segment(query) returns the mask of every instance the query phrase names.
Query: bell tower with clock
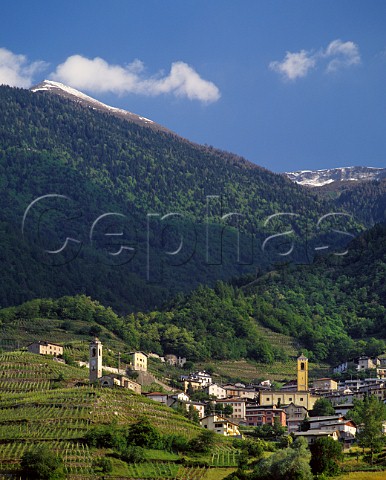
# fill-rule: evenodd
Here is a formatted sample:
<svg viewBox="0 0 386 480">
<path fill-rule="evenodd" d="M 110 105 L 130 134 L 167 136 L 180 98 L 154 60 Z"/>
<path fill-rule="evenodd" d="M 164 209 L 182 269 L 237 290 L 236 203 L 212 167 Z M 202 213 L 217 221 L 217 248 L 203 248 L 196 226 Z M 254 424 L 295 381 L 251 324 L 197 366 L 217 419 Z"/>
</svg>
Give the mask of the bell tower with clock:
<svg viewBox="0 0 386 480">
<path fill-rule="evenodd" d="M 102 344 L 96 336 L 90 343 L 89 366 L 89 379 L 90 383 L 95 383 L 102 375 Z"/>
</svg>

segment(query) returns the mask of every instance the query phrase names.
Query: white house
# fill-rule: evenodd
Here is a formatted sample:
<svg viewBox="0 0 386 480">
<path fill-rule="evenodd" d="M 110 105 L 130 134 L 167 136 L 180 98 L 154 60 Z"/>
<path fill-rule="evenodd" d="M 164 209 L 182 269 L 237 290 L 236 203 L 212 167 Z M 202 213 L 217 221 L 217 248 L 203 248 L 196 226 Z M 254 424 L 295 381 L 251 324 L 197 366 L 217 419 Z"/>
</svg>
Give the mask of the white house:
<svg viewBox="0 0 386 480">
<path fill-rule="evenodd" d="M 346 420 L 346 418 L 342 415 L 335 415 L 331 416 L 327 416 L 311 417 L 306 420 L 310 423 L 310 429 L 320 429 L 328 422 L 342 422 Z"/>
<path fill-rule="evenodd" d="M 167 393 L 159 392 L 149 392 L 151 393 L 146 393 L 143 395 L 150 399 L 159 403 L 166 405 L 168 404 L 168 395 Z"/>
<path fill-rule="evenodd" d="M 258 397 L 258 393 L 255 388 L 256 387 L 250 386 L 245 386 L 244 384 L 236 383 L 237 384 L 232 384 L 222 385 L 225 390 L 228 397 L 235 397 L 246 398 L 252 400 L 256 399 Z"/>
<path fill-rule="evenodd" d="M 165 360 L 169 365 L 176 366 L 182 368 L 185 364 L 187 360 L 185 357 L 175 356 L 177 355 L 171 354 L 166 354 L 165 356 Z"/>
<path fill-rule="evenodd" d="M 295 437 L 302 437 L 306 439 L 309 445 L 313 443 L 318 439 L 321 438 L 330 437 L 337 441 L 339 438 L 339 434 L 337 431 L 319 430 L 315 430 L 310 430 L 303 432 L 294 432 Z"/>
<path fill-rule="evenodd" d="M 135 351 L 137 352 L 132 352 L 129 354 L 131 358 L 131 361 L 130 365 L 133 370 L 138 371 L 147 371 L 147 367 L 148 355 L 145 353 L 141 351 Z"/>
<path fill-rule="evenodd" d="M 348 369 L 348 362 L 344 362 L 340 364 L 333 368 L 333 373 L 343 373 L 347 371 Z"/>
<path fill-rule="evenodd" d="M 353 421 L 349 420 L 338 422 L 330 421 L 332 422 L 327 422 L 321 425 L 321 429 L 328 431 L 338 431 L 340 437 L 345 443 L 349 443 L 354 441 L 356 435 L 357 429 L 356 425 Z"/>
<path fill-rule="evenodd" d="M 221 386 L 215 383 L 209 385 L 205 388 L 205 392 L 210 396 L 213 396 L 217 398 L 217 399 L 221 399 L 226 398 L 227 394 L 226 390 Z"/>
<path fill-rule="evenodd" d="M 53 343 L 45 341 L 36 341 L 28 345 L 28 351 L 32 353 L 43 355 L 50 355 L 55 356 L 64 354 L 63 353 L 63 346 Z"/>
<path fill-rule="evenodd" d="M 359 357 L 357 369 L 359 371 L 367 369 L 374 369 L 380 364 L 380 360 L 377 358 L 373 359 L 369 357 L 365 356 Z"/>
<path fill-rule="evenodd" d="M 201 419 L 200 423 L 202 427 L 213 431 L 221 435 L 228 436 L 234 436 L 241 437 L 240 432 L 237 424 L 234 423 L 222 416 L 218 415 L 209 415 Z"/>
</svg>

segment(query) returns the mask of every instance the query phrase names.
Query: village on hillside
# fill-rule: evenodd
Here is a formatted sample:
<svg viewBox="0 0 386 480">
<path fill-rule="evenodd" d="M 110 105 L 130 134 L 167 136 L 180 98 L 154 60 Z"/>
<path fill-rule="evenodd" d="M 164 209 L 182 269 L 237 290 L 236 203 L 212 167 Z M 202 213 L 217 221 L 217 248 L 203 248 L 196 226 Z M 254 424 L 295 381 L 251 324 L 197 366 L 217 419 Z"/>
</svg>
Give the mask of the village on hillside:
<svg viewBox="0 0 386 480">
<path fill-rule="evenodd" d="M 148 371 L 148 358 L 155 358 L 172 366 L 183 367 L 188 360 L 172 354 L 161 357 L 157 355 L 140 351 L 130 352 L 130 364 L 125 368 L 103 366 L 103 344 L 96 336 L 89 344 L 89 362 L 79 362 L 80 365 L 89 369 L 89 383 L 93 385 L 98 384 L 103 387 L 128 389 L 151 400 L 172 408 L 178 408 L 204 428 L 224 436 L 242 438 L 243 433 L 254 427 L 265 427 L 280 428 L 295 438 L 304 437 L 310 445 L 318 439 L 328 437 L 341 443 L 346 450 L 354 444 L 359 426 L 350 418 L 350 412 L 354 406 L 354 400 L 362 400 L 369 395 L 376 396 L 381 402 L 386 402 L 386 355 L 375 358 L 363 357 L 343 363 L 332 370 L 336 374 L 343 374 L 351 368 L 358 372 L 357 377 L 339 381 L 328 378 L 317 378 L 309 382 L 308 358 L 301 354 L 292 365 L 297 378 L 276 389 L 269 378 L 257 384 L 231 383 L 218 383 L 214 381 L 213 376 L 205 371 L 193 371 L 180 376 L 180 390 L 164 384 Z M 63 362 L 63 346 L 45 341 L 36 341 L 27 346 L 29 352 L 41 355 L 50 355 L 59 362 Z M 321 415 L 313 409 L 322 399 L 327 400 L 332 408 L 328 415 Z M 161 385 L 157 391 L 142 392 L 142 385 Z M 369 378 L 359 378 L 359 373 L 370 372 Z M 386 435 L 386 421 L 382 429 Z"/>
</svg>

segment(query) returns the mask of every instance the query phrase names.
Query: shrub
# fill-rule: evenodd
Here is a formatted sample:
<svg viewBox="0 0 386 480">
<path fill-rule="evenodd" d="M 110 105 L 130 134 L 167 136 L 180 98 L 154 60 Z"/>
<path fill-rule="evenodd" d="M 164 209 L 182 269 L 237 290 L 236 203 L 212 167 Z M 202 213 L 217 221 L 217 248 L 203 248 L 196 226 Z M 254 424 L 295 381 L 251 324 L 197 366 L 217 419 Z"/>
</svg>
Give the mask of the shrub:
<svg viewBox="0 0 386 480">
<path fill-rule="evenodd" d="M 129 445 L 123 453 L 121 453 L 120 458 L 124 461 L 128 463 L 140 463 L 146 460 L 145 451 L 142 447 L 141 447 L 133 445 Z"/>
<path fill-rule="evenodd" d="M 162 437 L 162 441 L 163 447 L 165 450 L 177 452 L 185 452 L 189 450 L 189 443 L 187 439 L 180 435 L 173 434 L 169 435 L 165 435 Z"/>
<path fill-rule="evenodd" d="M 161 437 L 157 429 L 151 424 L 147 418 L 143 417 L 136 423 L 131 425 L 128 430 L 127 437 L 127 442 L 132 445 L 148 448 L 158 448 L 161 443 Z"/>
<path fill-rule="evenodd" d="M 196 438 L 192 439 L 189 443 L 189 450 L 200 453 L 204 453 L 208 452 L 215 442 L 215 433 L 210 430 L 203 430 Z"/>
<path fill-rule="evenodd" d="M 126 447 L 126 439 L 121 428 L 120 430 L 114 423 L 110 425 L 105 425 L 97 426 L 89 430 L 85 435 L 85 439 L 90 446 L 101 448 L 110 448 L 121 449 Z"/>
<path fill-rule="evenodd" d="M 111 473 L 113 470 L 113 465 L 111 459 L 105 457 L 101 457 L 93 461 L 93 468 L 97 468 L 101 470 L 102 473 Z"/>
<path fill-rule="evenodd" d="M 38 480 L 56 480 L 64 478 L 62 459 L 53 452 L 46 445 L 39 445 L 24 453 L 21 460 L 22 473 L 31 478 Z"/>
</svg>

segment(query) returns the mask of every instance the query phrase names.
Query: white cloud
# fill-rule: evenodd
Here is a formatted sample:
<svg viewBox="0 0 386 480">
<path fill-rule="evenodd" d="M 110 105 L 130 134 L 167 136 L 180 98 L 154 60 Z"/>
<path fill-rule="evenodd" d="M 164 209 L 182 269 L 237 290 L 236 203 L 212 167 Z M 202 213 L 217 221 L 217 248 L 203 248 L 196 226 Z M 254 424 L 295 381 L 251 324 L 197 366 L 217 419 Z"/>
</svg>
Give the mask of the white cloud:
<svg viewBox="0 0 386 480">
<path fill-rule="evenodd" d="M 91 59 L 78 55 L 74 55 L 67 58 L 64 63 L 60 64 L 50 78 L 79 89 L 95 93 L 111 92 L 122 95 L 129 93 L 140 94 L 152 96 L 163 94 L 172 94 L 179 97 L 186 97 L 192 100 L 198 100 L 204 103 L 214 102 L 220 98 L 220 92 L 215 84 L 202 78 L 192 67 L 183 62 L 176 62 L 171 65 L 170 73 L 164 77 L 160 74 L 153 76 L 146 76 L 144 64 L 140 60 L 136 60 L 125 66 L 113 65 L 98 57 Z"/>
<path fill-rule="evenodd" d="M 352 41 L 343 42 L 339 39 L 338 39 L 331 42 L 323 54 L 324 57 L 329 58 L 333 58 L 329 62 L 326 69 L 327 72 L 332 72 L 338 70 L 338 69 L 360 64 L 361 60 L 358 46 Z"/>
<path fill-rule="evenodd" d="M 287 52 L 285 57 L 282 62 L 274 61 L 269 64 L 269 66 L 272 70 L 282 74 L 284 78 L 290 80 L 294 80 L 298 78 L 305 77 L 308 73 L 310 69 L 314 68 L 316 63 L 315 59 L 310 56 L 309 52 L 303 50 L 297 53 Z"/>
<path fill-rule="evenodd" d="M 326 49 L 322 49 L 315 53 L 304 50 L 295 53 L 287 52 L 285 58 L 281 61 L 272 61 L 269 65 L 270 69 L 282 75 L 284 79 L 291 80 L 295 80 L 306 76 L 312 68 L 316 68 L 319 64 L 324 65 L 326 73 L 331 73 L 343 68 L 361 64 L 361 59 L 358 45 L 351 41 L 343 42 L 340 38 L 330 42 Z"/>
<path fill-rule="evenodd" d="M 16 54 L 5 48 L 0 48 L 0 84 L 10 85 L 15 87 L 28 88 L 33 84 L 33 76 L 40 71 L 46 68 L 47 64 L 42 61 L 29 62 L 26 56 Z"/>
</svg>

